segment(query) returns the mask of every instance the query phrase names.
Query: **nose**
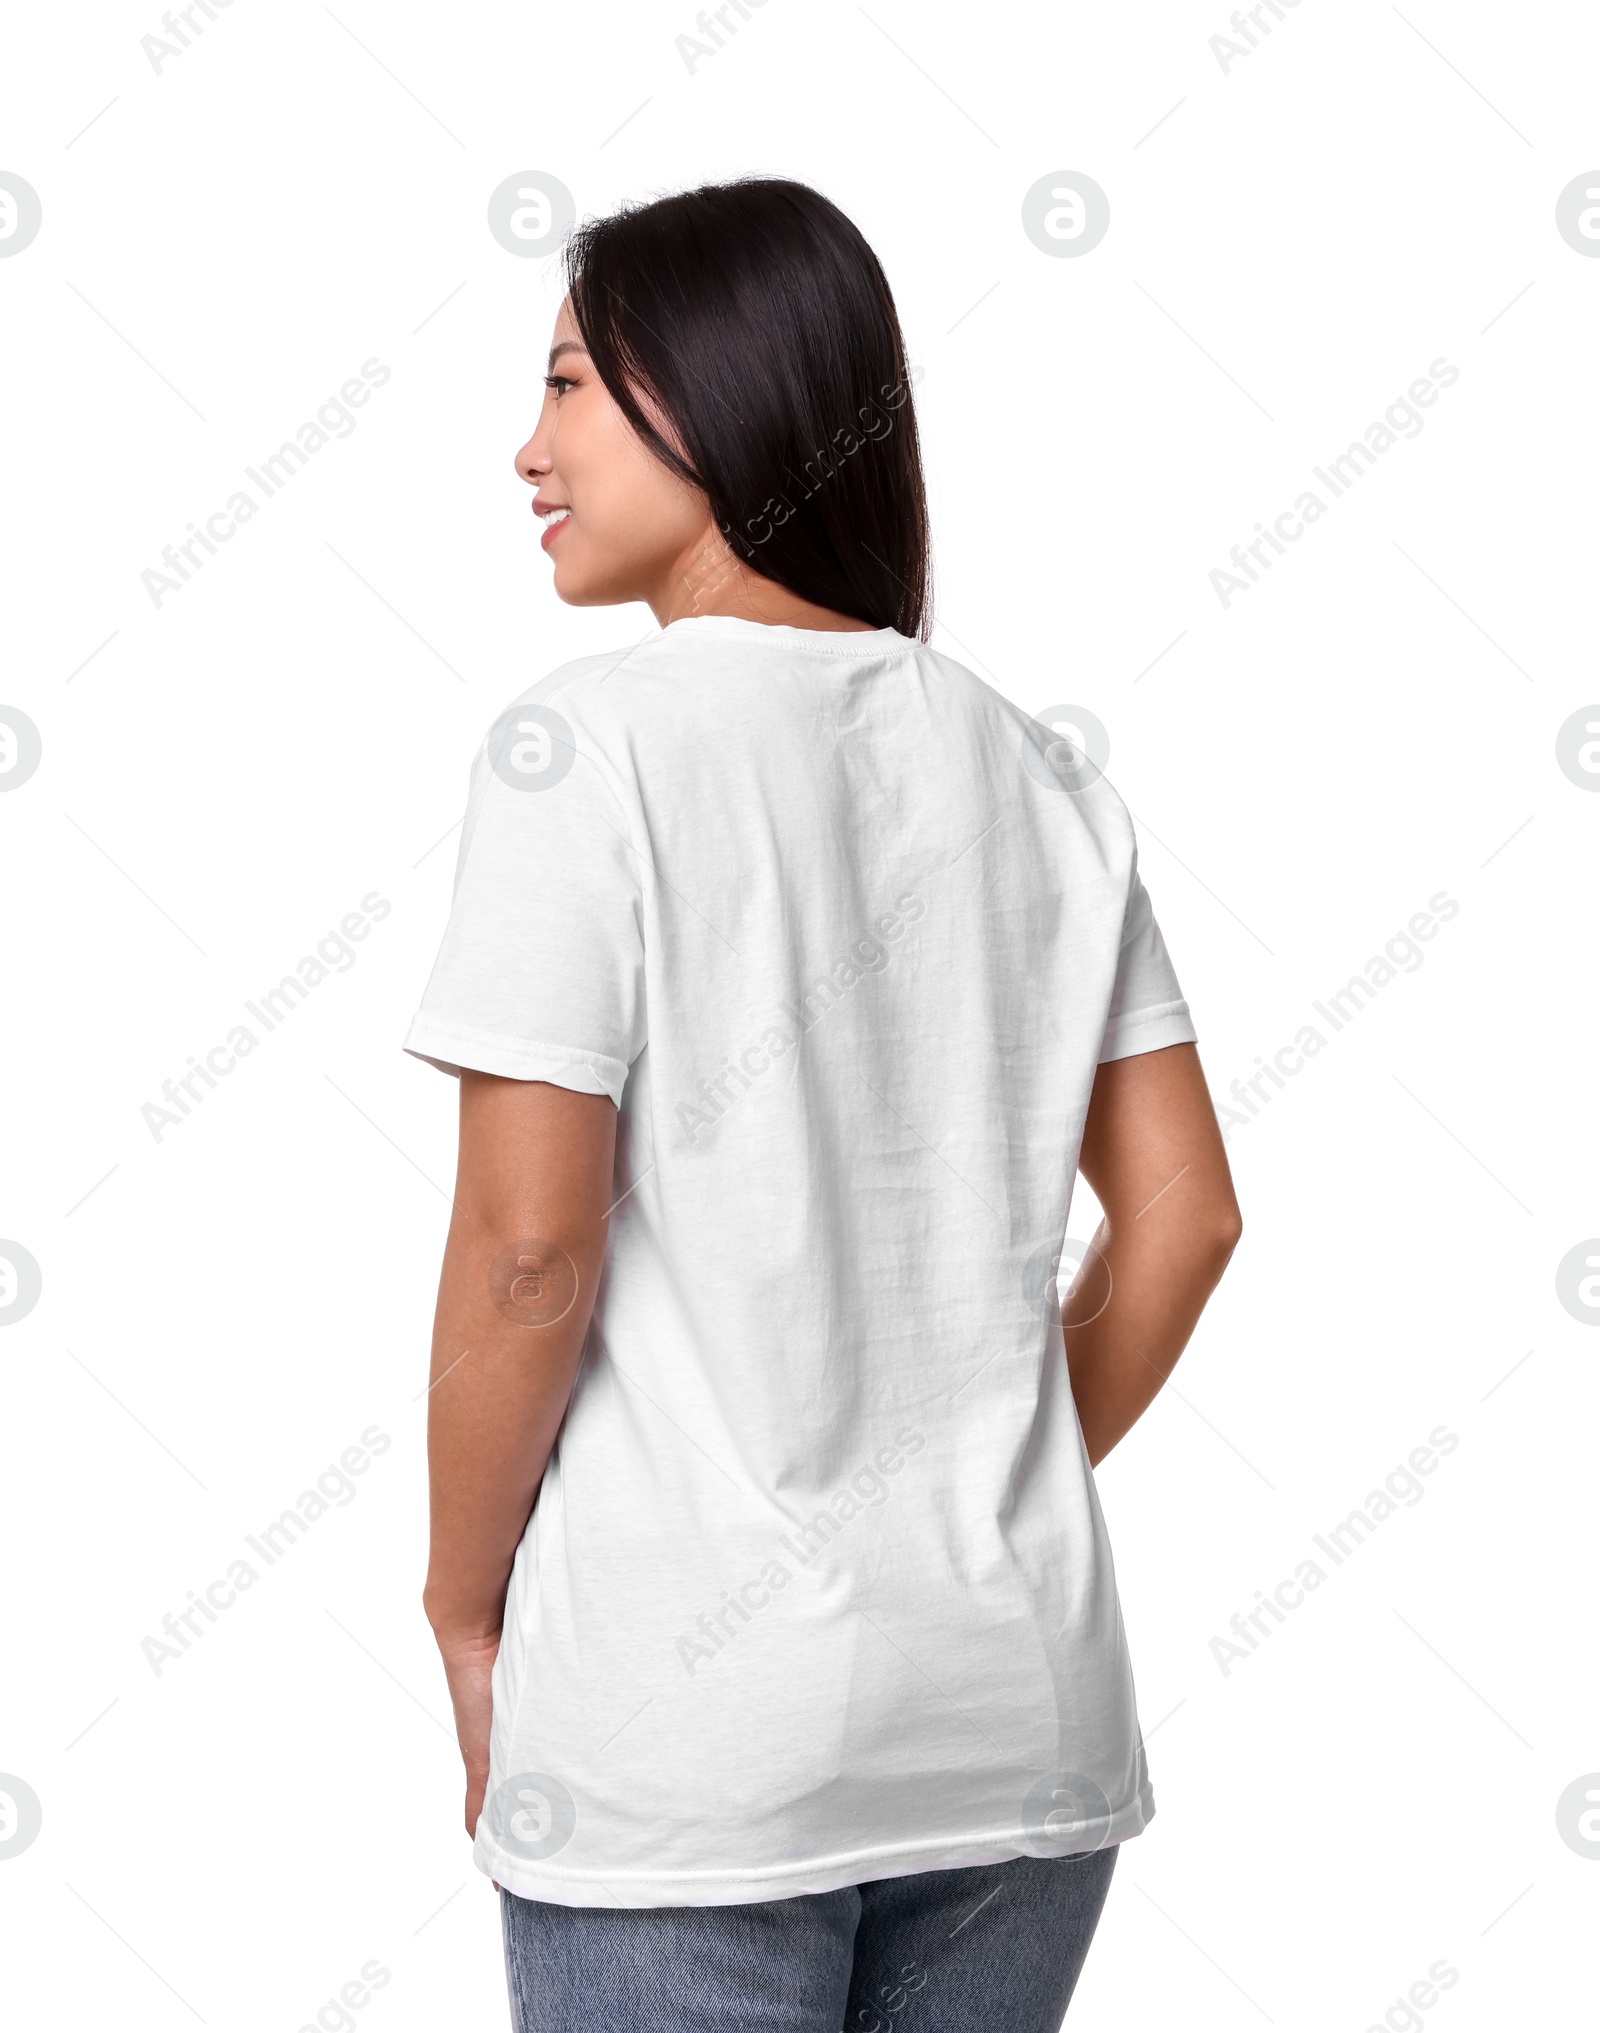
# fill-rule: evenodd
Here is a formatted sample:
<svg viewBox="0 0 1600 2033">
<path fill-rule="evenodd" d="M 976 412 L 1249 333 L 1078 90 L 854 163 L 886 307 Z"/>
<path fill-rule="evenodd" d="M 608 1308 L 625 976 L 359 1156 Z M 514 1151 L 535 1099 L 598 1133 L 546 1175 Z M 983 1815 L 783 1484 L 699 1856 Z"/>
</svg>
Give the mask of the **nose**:
<svg viewBox="0 0 1600 2033">
<path fill-rule="evenodd" d="M 546 447 L 543 443 L 540 431 L 536 429 L 533 435 L 517 452 L 514 459 L 515 470 L 524 481 L 531 486 L 537 487 L 541 479 L 551 471 L 552 463 Z"/>
</svg>

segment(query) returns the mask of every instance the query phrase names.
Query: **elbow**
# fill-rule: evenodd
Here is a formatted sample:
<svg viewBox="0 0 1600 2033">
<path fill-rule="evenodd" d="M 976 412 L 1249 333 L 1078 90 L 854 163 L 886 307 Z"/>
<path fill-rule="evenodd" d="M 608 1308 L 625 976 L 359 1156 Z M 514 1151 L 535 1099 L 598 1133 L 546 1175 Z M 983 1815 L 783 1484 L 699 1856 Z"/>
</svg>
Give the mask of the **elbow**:
<svg viewBox="0 0 1600 2033">
<path fill-rule="evenodd" d="M 1214 1265 L 1219 1276 L 1230 1260 L 1242 1236 L 1243 1228 L 1242 1215 L 1236 1202 L 1230 1202 L 1228 1206 L 1217 1210 L 1216 1216 L 1207 1226 L 1205 1246 L 1206 1255 Z"/>
</svg>

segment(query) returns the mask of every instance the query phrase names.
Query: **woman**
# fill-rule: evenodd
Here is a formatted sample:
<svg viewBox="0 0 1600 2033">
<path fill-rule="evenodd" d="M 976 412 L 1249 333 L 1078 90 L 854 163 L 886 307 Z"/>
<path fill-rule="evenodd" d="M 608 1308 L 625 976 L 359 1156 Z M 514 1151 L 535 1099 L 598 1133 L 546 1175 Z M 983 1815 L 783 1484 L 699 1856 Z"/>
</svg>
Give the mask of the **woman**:
<svg viewBox="0 0 1600 2033">
<path fill-rule="evenodd" d="M 500 1886 L 515 2021 L 531 2029 L 1053 2029 L 1060 2024 L 1123 1842 L 1153 1814 L 1107 1540 L 1090 1470 L 1140 1416 L 1176 1360 L 1239 1235 L 1239 1219 L 1188 1013 L 1142 885 L 1127 811 L 1085 757 L 927 644 L 928 542 L 910 374 L 888 284 L 863 238 L 828 200 L 789 181 L 740 181 L 626 211 L 574 235 L 538 428 L 516 457 L 566 602 L 649 605 L 660 631 L 558 670 L 500 716 L 476 760 L 448 931 L 407 1049 L 461 1076 L 460 1171 L 438 1302 L 431 1390 L 432 1553 L 425 1597 L 453 1695 L 477 1862 Z M 1056 1283 L 1075 1168 L 1091 1182 L 1106 1218 L 1068 1296 L 1066 1349 Z"/>
</svg>

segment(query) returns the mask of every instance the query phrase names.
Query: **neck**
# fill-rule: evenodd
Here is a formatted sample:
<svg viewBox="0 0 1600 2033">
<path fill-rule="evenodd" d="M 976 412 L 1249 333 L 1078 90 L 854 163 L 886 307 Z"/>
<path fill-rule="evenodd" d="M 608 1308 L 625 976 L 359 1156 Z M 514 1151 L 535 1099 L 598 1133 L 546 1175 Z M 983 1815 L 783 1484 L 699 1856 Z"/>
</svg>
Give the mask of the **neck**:
<svg viewBox="0 0 1600 2033">
<path fill-rule="evenodd" d="M 668 571 L 658 592 L 648 601 L 659 624 L 664 628 L 674 621 L 697 616 L 726 616 L 765 624 L 831 632 L 871 632 L 873 624 L 808 601 L 751 569 L 734 553 L 716 529 L 708 526 Z"/>
</svg>

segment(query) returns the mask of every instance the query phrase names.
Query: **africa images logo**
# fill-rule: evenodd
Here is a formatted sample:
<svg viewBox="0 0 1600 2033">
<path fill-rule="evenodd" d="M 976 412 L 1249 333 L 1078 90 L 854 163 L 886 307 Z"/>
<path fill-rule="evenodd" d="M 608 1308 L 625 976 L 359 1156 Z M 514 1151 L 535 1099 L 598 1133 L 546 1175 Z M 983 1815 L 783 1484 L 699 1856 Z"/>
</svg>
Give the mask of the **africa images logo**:
<svg viewBox="0 0 1600 2033">
<path fill-rule="evenodd" d="M 494 1790 L 484 1808 L 483 1821 L 493 1842 L 502 1850 L 521 1861 L 538 1861 L 557 1853 L 570 1839 L 577 1824 L 577 1807 L 571 1792 L 560 1780 L 541 1772 L 522 1772 L 509 1778 Z"/>
<path fill-rule="evenodd" d="M 700 1130 L 709 1128 L 791 1049 L 870 974 L 882 973 L 892 959 L 891 945 L 926 913 L 922 897 L 909 891 L 895 898 L 894 909 L 874 917 L 871 930 L 856 937 L 845 951 L 817 973 L 807 990 L 776 1006 L 786 1022 L 770 1021 L 759 1040 L 753 1041 L 734 1059 L 724 1055 L 722 1068 L 701 1083 L 695 1099 L 678 1103 L 675 1118 L 693 1144 Z"/>
<path fill-rule="evenodd" d="M 1262 522 L 1255 523 L 1256 536 L 1232 547 L 1229 560 L 1234 569 L 1214 568 L 1208 578 L 1225 611 L 1238 594 L 1250 591 L 1271 566 L 1274 554 L 1281 557 L 1327 512 L 1332 502 L 1345 494 L 1402 438 L 1420 437 L 1426 422 L 1421 412 L 1437 403 L 1440 393 L 1459 380 L 1461 371 L 1442 356 L 1431 363 L 1426 375 L 1413 380 L 1406 393 L 1390 402 L 1381 419 L 1370 423 L 1361 440 L 1352 440 L 1340 454 L 1310 469 L 1330 498 L 1308 488 L 1301 492 L 1291 507 L 1276 516 L 1270 529 Z"/>
</svg>

